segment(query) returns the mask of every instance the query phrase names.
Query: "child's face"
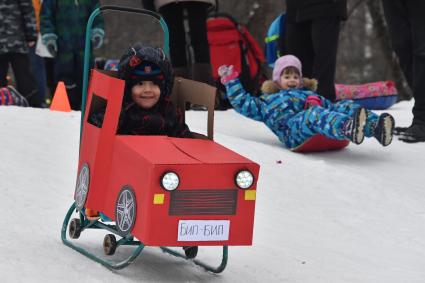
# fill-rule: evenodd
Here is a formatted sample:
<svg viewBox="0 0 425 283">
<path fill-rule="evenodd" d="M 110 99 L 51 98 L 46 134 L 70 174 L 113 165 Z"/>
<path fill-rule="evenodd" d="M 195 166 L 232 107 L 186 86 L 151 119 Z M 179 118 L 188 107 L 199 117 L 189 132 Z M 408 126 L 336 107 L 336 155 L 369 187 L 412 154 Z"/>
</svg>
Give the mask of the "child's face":
<svg viewBox="0 0 425 283">
<path fill-rule="evenodd" d="M 281 76 L 280 79 L 280 84 L 282 88 L 283 89 L 288 90 L 286 89 L 299 88 L 300 86 L 300 78 L 299 74 L 295 72 L 291 72 L 289 73 L 284 71 Z"/>
<path fill-rule="evenodd" d="M 142 108 L 146 109 L 150 109 L 151 108 L 159 101 L 160 95 L 160 90 L 159 86 L 155 84 L 151 81 L 140 81 L 140 82 L 134 85 L 131 90 L 131 95 L 134 102 Z"/>
</svg>

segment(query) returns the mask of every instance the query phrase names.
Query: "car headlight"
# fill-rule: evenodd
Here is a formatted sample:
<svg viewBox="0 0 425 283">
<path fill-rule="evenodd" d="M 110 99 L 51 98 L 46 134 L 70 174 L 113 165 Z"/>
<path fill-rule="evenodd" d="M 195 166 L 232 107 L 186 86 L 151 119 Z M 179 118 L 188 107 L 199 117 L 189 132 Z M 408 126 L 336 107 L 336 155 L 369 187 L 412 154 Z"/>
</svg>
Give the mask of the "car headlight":
<svg viewBox="0 0 425 283">
<path fill-rule="evenodd" d="M 176 190 L 179 184 L 179 178 L 177 174 L 173 172 L 167 172 L 162 176 L 161 181 L 161 185 L 165 190 L 170 191 Z"/>
<path fill-rule="evenodd" d="M 251 172 L 247 170 L 243 170 L 239 172 L 238 172 L 235 178 L 235 182 L 238 187 L 242 189 L 247 189 L 253 184 L 254 178 Z"/>
</svg>

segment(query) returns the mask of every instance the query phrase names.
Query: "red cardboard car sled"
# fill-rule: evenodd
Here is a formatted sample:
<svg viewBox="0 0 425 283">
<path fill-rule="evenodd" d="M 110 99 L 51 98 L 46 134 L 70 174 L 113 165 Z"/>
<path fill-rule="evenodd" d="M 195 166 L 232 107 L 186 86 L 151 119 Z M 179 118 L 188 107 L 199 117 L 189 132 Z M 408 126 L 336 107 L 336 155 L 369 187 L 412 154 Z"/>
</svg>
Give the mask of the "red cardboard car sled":
<svg viewBox="0 0 425 283">
<path fill-rule="evenodd" d="M 113 234 L 106 235 L 104 242 L 105 254 L 113 254 L 117 246 L 128 244 L 141 246 L 171 246 L 192 247 L 191 254 L 185 253 L 184 258 L 193 257 L 193 248 L 200 246 L 252 245 L 254 213 L 259 166 L 248 159 L 208 139 L 173 138 L 165 136 L 122 136 L 116 134 L 124 88 L 124 81 L 114 77 L 114 73 L 105 71 L 93 70 L 88 95 L 88 101 L 84 119 L 74 206 L 80 213 L 80 219 L 72 219 L 70 227 L 70 238 L 78 238 L 82 230 L 92 227 L 107 229 L 122 237 L 118 242 Z M 192 90 L 198 96 L 207 95 L 212 104 L 208 112 L 213 112 L 213 106 L 215 89 L 204 84 L 182 79 L 176 79 L 173 97 L 185 97 L 182 91 Z M 106 104 L 105 116 L 101 129 L 87 122 L 91 113 Z M 83 213 L 86 208 L 100 211 L 109 221 L 89 221 Z M 121 266 L 104 261 L 109 268 L 121 268 Z M 177 184 L 174 189 L 167 186 L 171 181 Z M 222 257 L 227 259 L 227 248 Z M 174 252 L 165 247 L 164 250 Z"/>
<path fill-rule="evenodd" d="M 216 269 L 194 259 L 194 262 L 213 272 L 221 272 L 225 268 L 227 261 L 227 246 L 252 245 L 254 214 L 259 165 L 213 141 L 212 135 L 215 89 L 205 84 L 178 78 L 176 80 L 172 97 L 183 111 L 187 101 L 207 106 L 208 110 L 208 138 L 200 139 L 176 138 L 164 136 L 128 136 L 116 134 L 121 108 L 125 82 L 117 78 L 114 72 L 92 70 L 82 133 L 77 181 L 74 197 L 75 202 L 67 213 L 62 230 L 62 238 L 67 245 L 109 268 L 118 269 L 127 266 L 139 255 L 144 246 L 158 246 L 168 253 L 188 259 L 195 258 L 199 246 L 223 246 L 222 262 Z M 104 229 L 114 233 L 105 235 L 103 247 L 106 255 L 112 255 L 119 245 L 135 245 L 136 249 L 126 261 L 116 263 L 93 254 L 66 239 L 66 231 L 69 222 L 69 238 L 78 239 L 82 231 L 91 228 Z M 107 106 L 103 123 L 100 128 L 88 122 L 88 118 L 97 108 Z M 88 220 L 84 212 L 87 208 L 101 212 L 102 217 L 97 220 Z M 164 246 L 185 247 L 184 255 Z M 69 220 L 76 209 L 80 217 Z M 117 240 L 116 235 L 122 238 Z"/>
</svg>

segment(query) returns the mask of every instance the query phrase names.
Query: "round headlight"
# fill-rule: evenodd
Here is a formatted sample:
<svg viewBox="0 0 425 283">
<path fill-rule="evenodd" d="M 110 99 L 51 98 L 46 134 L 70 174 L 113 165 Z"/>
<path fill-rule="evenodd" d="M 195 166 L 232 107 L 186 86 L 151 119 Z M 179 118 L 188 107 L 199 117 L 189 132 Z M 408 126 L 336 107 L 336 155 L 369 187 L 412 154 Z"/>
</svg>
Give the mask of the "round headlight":
<svg viewBox="0 0 425 283">
<path fill-rule="evenodd" d="M 168 172 L 164 174 L 161 179 L 161 184 L 164 189 L 168 191 L 171 191 L 176 190 L 179 184 L 179 178 L 177 174 L 173 172 Z"/>
<path fill-rule="evenodd" d="M 238 187 L 242 189 L 246 189 L 250 187 L 253 184 L 254 178 L 252 174 L 252 173 L 247 170 L 241 170 L 236 176 L 235 181 Z"/>
</svg>

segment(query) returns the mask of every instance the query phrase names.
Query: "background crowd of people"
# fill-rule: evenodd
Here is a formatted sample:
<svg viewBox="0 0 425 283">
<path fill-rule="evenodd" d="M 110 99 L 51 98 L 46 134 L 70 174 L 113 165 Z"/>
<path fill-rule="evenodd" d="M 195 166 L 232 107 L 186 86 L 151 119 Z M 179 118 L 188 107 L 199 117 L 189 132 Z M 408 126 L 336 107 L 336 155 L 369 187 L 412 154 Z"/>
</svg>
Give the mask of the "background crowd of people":
<svg viewBox="0 0 425 283">
<path fill-rule="evenodd" d="M 0 86 L 9 85 L 8 74 L 13 73 L 13 80 L 18 91 L 27 99 L 31 107 L 47 107 L 46 98 L 51 96 L 58 81 L 64 81 L 72 109 L 77 110 L 81 109 L 81 100 L 85 31 L 87 21 L 90 15 L 100 4 L 98 0 L 0 0 Z M 303 65 L 303 74 L 308 77 L 316 78 L 319 82 L 317 92 L 331 101 L 335 101 L 335 72 L 337 64 L 337 53 L 341 22 L 347 20 L 347 0 L 316 1 L 312 0 L 286 0 L 286 29 L 282 44 L 281 55 L 292 54 L 298 57 Z M 425 141 L 425 23 L 421 18 L 420 12 L 425 7 L 423 2 L 410 0 L 382 0 L 385 15 L 394 50 L 414 97 L 413 120 L 410 126 L 396 128 L 395 133 L 402 135 L 402 139 L 410 142 Z M 212 0 L 181 1 L 165 0 L 141 0 L 141 7 L 160 13 L 169 27 L 170 37 L 170 56 L 176 74 L 208 83 L 212 83 L 209 49 L 206 24 L 209 12 L 215 9 L 218 1 Z M 94 49 L 102 46 L 105 34 L 102 19 L 95 22 L 90 37 Z M 48 52 L 40 51 L 44 46 Z"/>
</svg>

